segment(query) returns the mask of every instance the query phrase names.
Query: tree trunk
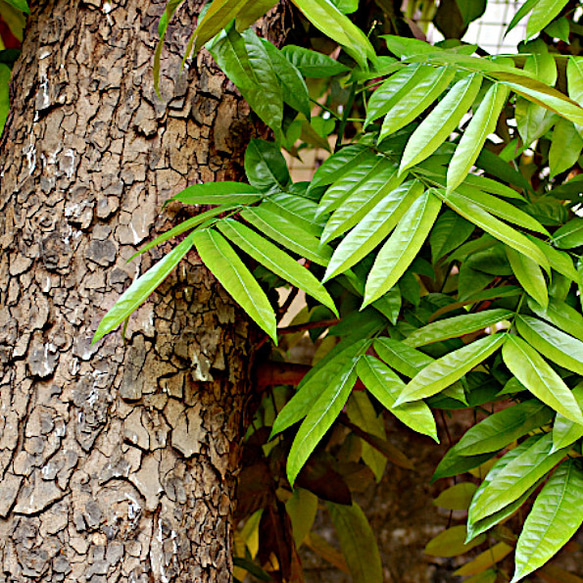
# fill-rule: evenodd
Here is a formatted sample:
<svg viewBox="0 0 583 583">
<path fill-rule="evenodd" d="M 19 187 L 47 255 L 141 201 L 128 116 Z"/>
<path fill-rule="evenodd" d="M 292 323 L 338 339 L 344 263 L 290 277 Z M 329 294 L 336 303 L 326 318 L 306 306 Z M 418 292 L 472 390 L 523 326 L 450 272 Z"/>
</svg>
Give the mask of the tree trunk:
<svg viewBox="0 0 583 583">
<path fill-rule="evenodd" d="M 85 582 L 218 582 L 231 580 L 230 520 L 248 401 L 251 396 L 250 369 L 253 359 L 253 329 L 193 253 L 130 321 L 124 338 L 117 332 L 92 347 L 91 339 L 99 321 L 132 279 L 152 263 L 147 256 L 126 263 L 137 247 L 185 211 L 160 212 L 162 203 L 188 183 L 241 178 L 243 149 L 254 130 L 247 106 L 206 55 L 179 75 L 180 60 L 203 0 L 190 0 L 181 10 L 164 47 L 160 101 L 153 92 L 152 57 L 157 38 L 157 24 L 165 3 L 161 0 L 41 0 L 34 5 L 21 58 L 14 71 L 13 106 L 0 147 L 0 411 L 0 582 L 50 581 Z"/>
</svg>

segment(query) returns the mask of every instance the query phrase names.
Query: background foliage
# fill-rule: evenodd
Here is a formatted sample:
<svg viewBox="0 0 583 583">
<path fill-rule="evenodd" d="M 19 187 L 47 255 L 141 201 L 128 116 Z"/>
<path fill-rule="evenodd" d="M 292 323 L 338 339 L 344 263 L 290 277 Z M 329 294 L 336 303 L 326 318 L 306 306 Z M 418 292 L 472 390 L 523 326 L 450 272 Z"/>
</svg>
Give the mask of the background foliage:
<svg viewBox="0 0 583 583">
<path fill-rule="evenodd" d="M 307 331 L 317 347 L 314 365 L 297 386 L 282 385 L 269 388 L 247 437 L 236 540 L 238 578 L 302 581 L 297 548 L 305 543 L 362 582 L 382 582 L 382 567 L 372 531 L 352 495 L 368 481 L 381 478 L 388 463 L 411 469 L 409 459 L 386 440 L 383 415 L 394 415 L 403 425 L 439 441 L 435 413 L 473 408 L 476 422 L 436 467 L 434 479 L 457 479 L 435 502 L 445 509 L 467 511 L 467 521 L 450 527 L 427 544 L 427 554 L 455 557 L 478 547 L 479 552 L 456 572 L 474 582 L 520 581 L 542 567 L 563 581 L 581 579 L 544 566 L 571 538 L 583 522 L 581 439 L 583 435 L 583 278 L 580 158 L 583 147 L 583 64 L 579 5 L 562 0 L 526 0 L 508 28 L 527 18 L 526 38 L 514 55 L 495 56 L 458 40 L 486 8 L 483 1 L 409 2 L 404 9 L 386 0 L 292 0 L 297 10 L 291 43 L 281 49 L 258 37 L 251 26 L 275 1 L 214 0 L 200 19 L 185 53 L 185 59 L 205 46 L 252 107 L 254 114 L 273 130 L 274 141 L 252 140 L 244 160 L 248 183 L 193 184 L 173 198 L 202 212 L 148 244 L 141 253 L 175 236 L 179 241 L 172 251 L 130 286 L 99 326 L 95 341 L 122 324 L 192 248 L 270 340 L 271 361 L 285 362 L 290 348 Z M 19 0 L 0 1 L 2 48 L 0 55 L 0 129 L 8 114 L 8 79 L 28 7 Z M 335 149 L 310 182 L 293 183 L 281 148 L 298 157 L 305 148 L 330 148 Z M 275 288 L 305 291 L 309 303 L 288 328 L 277 327 L 290 303 L 279 305 Z M 339 536 L 343 557 L 311 531 L 317 509 L 324 502 Z M 409 18 L 421 11 L 448 39 L 431 46 Z M 182 2 L 171 0 L 161 21 L 155 76 L 168 22 Z M 514 552 L 514 574 L 508 574 L 505 558 Z"/>
</svg>

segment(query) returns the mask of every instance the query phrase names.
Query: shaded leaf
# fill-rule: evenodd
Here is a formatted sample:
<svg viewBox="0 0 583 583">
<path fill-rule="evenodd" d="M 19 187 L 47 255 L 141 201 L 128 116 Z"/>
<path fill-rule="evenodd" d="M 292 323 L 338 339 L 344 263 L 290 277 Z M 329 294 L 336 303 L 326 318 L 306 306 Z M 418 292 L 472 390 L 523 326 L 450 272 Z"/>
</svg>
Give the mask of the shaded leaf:
<svg viewBox="0 0 583 583">
<path fill-rule="evenodd" d="M 471 482 L 463 482 L 454 485 L 440 493 L 438 497 L 433 500 L 433 504 L 442 508 L 450 510 L 467 510 L 470 504 L 472 497 L 477 489 L 477 485 Z"/>
<path fill-rule="evenodd" d="M 287 59 L 306 77 L 317 78 L 324 78 L 348 72 L 349 68 L 326 55 L 306 48 L 294 45 L 287 45 L 282 48 L 282 52 Z"/>
<path fill-rule="evenodd" d="M 433 263 L 435 263 L 449 252 L 457 248 L 468 239 L 474 230 L 474 225 L 453 211 L 447 210 L 439 216 L 431 232 L 429 240 L 431 248 L 432 258 Z"/>
<path fill-rule="evenodd" d="M 454 557 L 465 553 L 484 542 L 486 536 L 478 537 L 469 543 L 465 543 L 466 535 L 466 525 L 456 525 L 445 530 L 440 533 L 427 544 L 424 550 L 425 553 L 433 556 L 444 557 Z"/>
<path fill-rule="evenodd" d="M 471 561 L 455 571 L 455 575 L 460 576 L 476 575 L 485 571 L 493 565 L 502 560 L 515 549 L 504 542 L 500 542 L 479 555 Z M 494 578 L 492 582 L 496 581 L 496 572 L 494 571 Z"/>
<path fill-rule="evenodd" d="M 245 152 L 245 171 L 250 184 L 261 191 L 267 191 L 273 189 L 285 189 L 291 181 L 291 179 L 287 165 L 279 147 L 274 143 L 259 139 L 252 139 L 249 143 Z M 267 99 L 267 95 L 263 98 Z"/>
</svg>

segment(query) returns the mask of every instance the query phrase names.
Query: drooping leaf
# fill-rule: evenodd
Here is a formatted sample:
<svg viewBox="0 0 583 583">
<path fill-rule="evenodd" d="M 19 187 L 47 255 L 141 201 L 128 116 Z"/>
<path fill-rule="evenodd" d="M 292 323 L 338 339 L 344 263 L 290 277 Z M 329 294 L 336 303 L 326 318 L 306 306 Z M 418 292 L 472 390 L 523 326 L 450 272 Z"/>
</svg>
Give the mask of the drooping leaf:
<svg viewBox="0 0 583 583">
<path fill-rule="evenodd" d="M 576 164 L 583 148 L 583 140 L 577 131 L 576 127 L 568 120 L 561 118 L 557 122 L 554 128 L 551 140 L 551 145 L 549 153 L 549 165 L 552 177 L 569 169 Z"/>
<path fill-rule="evenodd" d="M 295 546 L 298 549 L 312 528 L 315 520 L 318 508 L 318 497 L 308 490 L 301 488 L 296 488 L 293 493 L 292 497 L 286 502 L 285 506 L 291 521 Z"/>
<path fill-rule="evenodd" d="M 276 322 L 274 311 L 267 297 L 251 273 L 226 240 L 220 233 L 212 230 L 198 230 L 190 236 L 202 261 L 234 299 L 257 324 L 277 343 Z"/>
<path fill-rule="evenodd" d="M 433 500 L 433 504 L 442 508 L 449 510 L 467 510 L 473 496 L 477 489 L 476 483 L 468 482 L 463 482 L 454 485 L 439 494 L 437 498 Z"/>
<path fill-rule="evenodd" d="M 302 47 L 294 45 L 287 45 L 281 50 L 284 55 L 305 77 L 318 78 L 325 78 L 348 72 L 350 68 L 324 54 Z"/>
<path fill-rule="evenodd" d="M 332 248 L 326 245 L 321 246 L 319 240 L 311 233 L 306 231 L 301 224 L 287 220 L 284 216 L 261 206 L 242 210 L 241 216 L 263 233 L 286 248 L 319 265 L 327 265 L 332 253 Z"/>
<path fill-rule="evenodd" d="M 251 204 L 260 200 L 263 195 L 255 186 L 245 183 L 225 181 L 226 182 L 212 182 L 192 185 L 187 187 L 182 191 L 174 196 L 170 199 L 186 204 L 199 205 L 246 204 Z"/>
<path fill-rule="evenodd" d="M 395 285 L 415 258 L 435 221 L 441 207 L 441 200 L 428 190 L 414 201 L 402 218 L 392 235 L 383 246 L 379 252 L 367 279 L 365 290 L 364 307 L 380 297 Z"/>
<path fill-rule="evenodd" d="M 532 443 L 528 448 L 517 455 L 499 471 L 492 479 L 485 483 L 485 487 L 478 490 L 469 511 L 468 522 L 474 523 L 498 511 L 515 501 L 552 469 L 565 455 L 565 451 L 561 450 L 551 454 L 552 442 L 552 434 L 547 434 Z"/>
<path fill-rule="evenodd" d="M 311 110 L 309 98 L 308 89 L 300 71 L 274 45 L 265 39 L 261 39 L 273 64 L 273 67 L 281 84 L 284 102 L 292 107 L 309 119 Z"/>
<path fill-rule="evenodd" d="M 328 280 L 348 269 L 371 252 L 381 241 L 385 239 L 401 219 L 409 207 L 423 191 L 423 186 L 419 181 L 414 181 L 403 184 L 388 194 L 370 210 L 354 229 L 342 240 L 334 252 L 327 269 L 324 280 Z"/>
<path fill-rule="evenodd" d="M 239 31 L 243 31 L 254 23 L 271 9 L 277 2 L 277 0 L 247 0 L 247 2 L 236 16 L 236 29 Z"/>
<path fill-rule="evenodd" d="M 517 330 L 529 345 L 555 363 L 578 374 L 583 376 L 583 342 L 544 322 L 531 316 L 521 315 L 516 319 Z"/>
<path fill-rule="evenodd" d="M 227 30 L 220 35 L 207 47 L 221 69 L 237 87 L 254 112 L 269 126 L 274 130 L 276 137 L 280 135 L 283 116 L 283 94 L 278 78 L 268 54 L 262 42 L 252 30 L 248 29 L 241 34 L 236 31 L 234 26 L 230 26 Z"/>
<path fill-rule="evenodd" d="M 364 513 L 357 503 L 353 502 L 351 506 L 327 502 L 327 507 L 334 525 L 340 545 L 354 583 L 383 583 L 383 573 L 381 560 L 375 536 Z"/>
<path fill-rule="evenodd" d="M 455 571 L 455 575 L 460 576 L 477 575 L 487 573 L 486 569 L 502 560 L 515 549 L 504 542 L 500 542 L 479 555 L 471 561 Z M 484 582 L 489 581 L 495 582 L 498 574 L 494 571 L 489 571 L 494 575 L 494 579 L 484 579 Z M 472 581 L 470 578 L 465 581 Z"/>
<path fill-rule="evenodd" d="M 375 398 L 401 421 L 415 431 L 429 436 L 438 441 L 435 421 L 429 407 L 422 401 L 406 404 L 399 407 L 394 406 L 397 399 L 406 385 L 392 370 L 379 360 L 370 355 L 365 355 L 358 362 L 356 371 L 360 379 Z"/>
<path fill-rule="evenodd" d="M 401 171 L 417 164 L 431 155 L 450 135 L 457 127 L 462 118 L 467 112 L 476 98 L 482 82 L 482 77 L 476 73 L 457 82 L 447 94 L 423 121 L 412 135 L 408 142 L 402 157 L 400 168 Z"/>
<path fill-rule="evenodd" d="M 147 299 L 183 258 L 193 246 L 194 233 L 186 238 L 162 259 L 132 283 L 103 318 L 100 322 L 92 341 L 94 343 L 113 330 L 126 319 Z"/>
<path fill-rule="evenodd" d="M 583 523 L 583 473 L 578 461 L 572 459 L 566 461 L 557 468 L 538 496 L 526 521 L 517 543 L 515 563 L 516 567 L 512 582 L 515 583 L 543 565 L 565 545 Z"/>
<path fill-rule="evenodd" d="M 576 247 L 583 246 L 583 218 L 576 217 L 555 231 L 552 238 L 552 243 L 557 247 L 561 249 L 570 249 Z"/>
<path fill-rule="evenodd" d="M 417 374 L 409 383 L 397 401 L 397 405 L 431 396 L 441 391 L 451 385 L 497 350 L 504 342 L 504 334 L 495 334 L 486 336 L 444 356 L 430 364 Z"/>
<path fill-rule="evenodd" d="M 583 415 L 580 408 L 571 391 L 560 377 L 528 343 L 518 336 L 507 334 L 502 353 L 505 364 L 521 383 L 535 396 L 556 411 L 575 422 L 583 425 Z"/>
<path fill-rule="evenodd" d="M 382 125 L 379 140 L 381 140 L 397 131 L 412 121 L 417 117 L 435 101 L 447 88 L 455 75 L 455 71 L 452 68 L 444 67 L 435 68 L 422 80 L 418 81 L 408 94 L 403 96 L 398 101 L 387 113 Z"/>
<path fill-rule="evenodd" d="M 570 420 L 557 413 L 553 427 L 552 433 L 553 437 L 553 452 L 566 447 L 569 447 L 583 436 L 583 426 Z M 580 406 L 583 406 L 583 383 L 581 383 L 572 390 L 574 397 Z"/>
<path fill-rule="evenodd" d="M 337 42 L 355 59 L 362 69 L 367 69 L 367 59 L 374 61 L 377 56 L 367 36 L 328 0 L 291 0 L 297 7 L 315 27 Z"/>
<path fill-rule="evenodd" d="M 546 308 L 549 300 L 548 293 L 547 284 L 542 271 L 538 264 L 531 259 L 509 247 L 505 247 L 506 254 L 513 271 L 518 281 L 529 295 L 535 299 L 540 305 Z"/>
<path fill-rule="evenodd" d="M 525 236 L 496 218 L 475 204 L 467 201 L 453 192 L 444 197 L 444 201 L 448 206 L 468 220 L 476 225 L 494 237 L 533 260 L 544 268 L 548 270 L 550 266 L 546 257 L 538 247 Z"/>
<path fill-rule="evenodd" d="M 447 189 L 449 193 L 462 183 L 477 159 L 489 134 L 493 133 L 499 116 L 508 96 L 508 92 L 502 84 L 495 83 L 489 89 L 461 138 L 447 172 Z"/>
<path fill-rule="evenodd" d="M 346 362 L 337 375 L 330 379 L 329 383 L 319 395 L 301 425 L 293 442 L 287 461 L 287 476 L 292 486 L 297 475 L 317 445 L 336 419 L 344 406 L 357 379 L 355 368 L 359 358 L 365 353 L 371 341 L 361 341 L 359 348 L 352 358 Z"/>
<path fill-rule="evenodd" d="M 285 189 L 291 181 L 291 179 L 287 165 L 279 147 L 274 143 L 259 139 L 252 139 L 248 145 L 245 154 L 245 169 L 247 177 L 251 185 L 263 192 L 275 189 Z"/>
<path fill-rule="evenodd" d="M 232 219 L 224 219 L 217 224 L 223 234 L 240 248 L 260 263 L 293 285 L 306 292 L 327 307 L 336 315 L 338 314 L 335 304 L 325 288 L 312 273 L 284 252 L 257 233 L 244 225 Z"/>
<path fill-rule="evenodd" d="M 215 0 L 210 6 L 198 23 L 194 35 L 195 39 L 194 50 L 195 53 L 220 32 L 232 21 L 247 4 L 251 4 L 250 0 Z"/>
<path fill-rule="evenodd" d="M 424 550 L 425 553 L 433 556 L 444 557 L 453 557 L 467 552 L 484 541 L 486 536 L 479 537 L 468 543 L 465 542 L 467 533 L 465 525 L 456 525 L 445 530 L 440 533 L 427 544 Z"/>
<path fill-rule="evenodd" d="M 502 309 L 495 309 L 471 314 L 466 314 L 449 318 L 442 320 L 438 320 L 416 330 L 403 340 L 404 343 L 413 347 L 417 347 L 451 338 L 459 337 L 494 325 L 510 317 L 512 312 Z"/>
</svg>

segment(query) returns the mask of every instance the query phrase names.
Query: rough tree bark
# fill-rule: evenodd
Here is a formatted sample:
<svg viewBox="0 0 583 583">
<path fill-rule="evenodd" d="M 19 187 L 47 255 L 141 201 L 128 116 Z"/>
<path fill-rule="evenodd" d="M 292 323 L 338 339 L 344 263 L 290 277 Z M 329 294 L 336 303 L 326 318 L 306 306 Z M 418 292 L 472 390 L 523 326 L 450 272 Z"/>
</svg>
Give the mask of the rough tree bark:
<svg viewBox="0 0 583 583">
<path fill-rule="evenodd" d="M 84 582 L 215 582 L 231 580 L 230 523 L 246 406 L 251 394 L 250 371 L 254 355 L 249 325 L 193 254 L 130 322 L 124 341 L 118 333 L 93 346 L 89 343 L 100 319 L 131 280 L 149 265 L 147 257 L 126 263 L 137 247 L 168 222 L 168 214 L 158 215 L 163 201 L 191 182 L 240 178 L 244 146 L 254 131 L 247 106 L 204 54 L 186 74 L 178 75 L 182 52 L 203 0 L 189 0 L 169 34 L 161 82 L 163 102 L 154 95 L 151 68 L 163 0 L 40 0 L 34 3 L 22 56 L 14 71 L 14 104 L 0 148 L 0 582 L 51 581 Z"/>
</svg>

